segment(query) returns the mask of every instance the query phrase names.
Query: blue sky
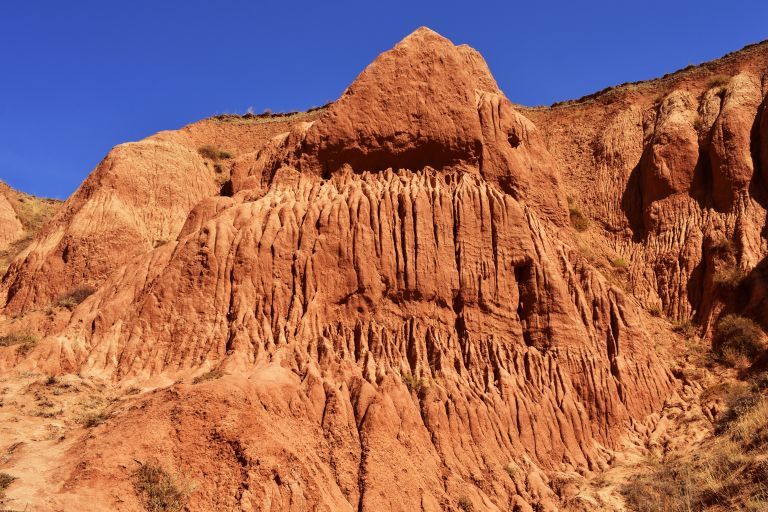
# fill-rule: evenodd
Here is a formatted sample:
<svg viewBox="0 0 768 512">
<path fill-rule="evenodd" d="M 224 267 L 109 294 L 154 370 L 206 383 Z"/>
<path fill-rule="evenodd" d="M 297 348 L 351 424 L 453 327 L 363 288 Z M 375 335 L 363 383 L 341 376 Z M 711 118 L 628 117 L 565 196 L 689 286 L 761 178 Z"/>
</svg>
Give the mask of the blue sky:
<svg viewBox="0 0 768 512">
<path fill-rule="evenodd" d="M 163 129 L 172 129 L 219 112 L 302 110 L 335 99 L 370 61 L 422 24 L 459 43 L 467 43 L 482 52 L 501 87 L 512 101 L 532 105 L 579 97 L 610 85 L 653 77 L 717 57 L 768 37 L 768 1 L 757 1 L 531 1 L 353 1 L 271 2 L 172 0 L 132 0 L 68 1 L 4 0 L 0 10 L 0 179 L 33 194 L 66 198 L 113 145 L 142 138 Z"/>
</svg>

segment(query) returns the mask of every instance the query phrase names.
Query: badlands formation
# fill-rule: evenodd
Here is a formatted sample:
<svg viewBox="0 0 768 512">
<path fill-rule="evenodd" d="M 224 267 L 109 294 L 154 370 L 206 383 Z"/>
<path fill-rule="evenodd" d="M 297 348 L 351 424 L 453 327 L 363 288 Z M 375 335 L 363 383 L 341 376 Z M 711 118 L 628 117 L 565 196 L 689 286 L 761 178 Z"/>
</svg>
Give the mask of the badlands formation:
<svg viewBox="0 0 768 512">
<path fill-rule="evenodd" d="M 710 339 L 725 314 L 768 319 L 764 278 L 768 190 L 768 45 L 763 44 L 648 82 L 622 85 L 573 102 L 538 109 L 515 105 L 503 96 L 480 53 L 422 27 L 373 61 L 335 103 L 293 115 L 220 116 L 114 148 L 13 259 L 0 284 L 3 310 L 0 320 L 0 478 L 0 503 L 10 510 L 371 511 L 489 511 L 634 510 L 626 483 L 640 476 L 642 459 L 711 442 L 722 399 L 701 397 L 710 380 L 741 379 L 744 373 L 717 365 L 692 369 L 696 356 L 710 352 Z M 0 197 L 0 249 L 20 238 L 25 230 L 5 191 Z"/>
</svg>

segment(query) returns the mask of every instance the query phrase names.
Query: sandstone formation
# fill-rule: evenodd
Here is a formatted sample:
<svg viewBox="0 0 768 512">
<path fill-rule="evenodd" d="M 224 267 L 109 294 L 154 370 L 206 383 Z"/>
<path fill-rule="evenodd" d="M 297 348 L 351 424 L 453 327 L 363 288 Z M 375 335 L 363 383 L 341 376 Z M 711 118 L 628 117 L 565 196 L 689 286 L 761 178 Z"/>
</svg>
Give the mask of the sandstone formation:
<svg viewBox="0 0 768 512">
<path fill-rule="evenodd" d="M 140 142 L 123 144 L 115 147 L 67 201 L 59 213 L 36 237 L 31 247 L 12 267 L 2 282 L 2 288 L 6 296 L 6 309 L 10 312 L 20 312 L 44 307 L 74 289 L 99 286 L 108 275 L 133 258 L 176 238 L 191 209 L 204 198 L 220 194 L 229 180 L 229 162 L 214 163 L 198 150 L 206 146 L 224 150 L 233 156 L 254 151 L 284 126 L 284 120 L 254 124 L 225 119 L 202 121 L 175 132 L 162 132 Z"/>
<path fill-rule="evenodd" d="M 67 322 L 30 350 L 0 349 L 0 367 L 107 380 L 121 388 L 147 391 L 119 402 L 95 432 L 70 441 L 50 477 L 56 488 L 28 498 L 41 509 L 142 510 L 129 479 L 138 461 L 158 459 L 164 466 L 182 468 L 197 484 L 189 510 L 597 510 L 568 491 L 555 474 L 588 475 L 609 466 L 630 425 L 636 428 L 680 389 L 665 351 L 680 340 L 648 309 L 705 326 L 725 306 L 721 272 L 752 269 L 766 256 L 763 163 L 768 161 L 765 46 L 757 46 L 703 67 L 551 108 L 517 108 L 502 94 L 479 53 L 422 28 L 376 59 L 331 106 L 311 113 L 272 120 L 211 120 L 115 148 L 13 264 L 3 281 L 7 313 L 29 313 L 77 286 L 91 285 L 96 291 L 75 308 Z M 583 233 L 568 226 L 576 208 L 592 221 Z M 232 157 L 219 161 L 198 150 L 205 146 L 226 149 Z"/>
<path fill-rule="evenodd" d="M 8 197 L 12 190 L 4 184 L 0 183 L 2 193 L 0 193 L 0 250 L 4 250 L 8 248 L 9 244 L 20 237 L 23 233 L 24 229 L 22 224 Z"/>
</svg>

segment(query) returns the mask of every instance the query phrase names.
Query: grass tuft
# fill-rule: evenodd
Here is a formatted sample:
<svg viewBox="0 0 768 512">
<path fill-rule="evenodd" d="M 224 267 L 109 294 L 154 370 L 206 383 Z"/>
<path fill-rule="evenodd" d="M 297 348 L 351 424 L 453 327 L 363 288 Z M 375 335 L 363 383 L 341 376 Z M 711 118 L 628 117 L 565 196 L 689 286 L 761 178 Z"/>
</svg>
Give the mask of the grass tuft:
<svg viewBox="0 0 768 512">
<path fill-rule="evenodd" d="M 220 160 L 233 158 L 230 152 L 222 150 L 215 146 L 211 145 L 204 145 L 198 149 L 198 153 L 204 158 L 210 159 L 215 162 Z"/>
<path fill-rule="evenodd" d="M 57 299 L 55 305 L 69 310 L 73 310 L 82 302 L 96 291 L 92 286 L 81 286 L 73 289 Z"/>
<path fill-rule="evenodd" d="M 212 370 L 208 372 L 198 376 L 193 379 L 192 384 L 198 384 L 207 381 L 218 379 L 224 376 L 224 371 L 216 369 L 218 370 Z"/>
<path fill-rule="evenodd" d="M 572 197 L 567 197 L 569 212 L 569 217 L 571 225 L 579 232 L 585 232 L 589 227 L 589 219 L 583 213 L 579 208 Z"/>
<path fill-rule="evenodd" d="M 171 474 L 159 465 L 150 463 L 144 463 L 133 474 L 134 489 L 144 503 L 147 512 L 179 512 L 185 509 L 193 489 L 192 484 Z"/>
</svg>

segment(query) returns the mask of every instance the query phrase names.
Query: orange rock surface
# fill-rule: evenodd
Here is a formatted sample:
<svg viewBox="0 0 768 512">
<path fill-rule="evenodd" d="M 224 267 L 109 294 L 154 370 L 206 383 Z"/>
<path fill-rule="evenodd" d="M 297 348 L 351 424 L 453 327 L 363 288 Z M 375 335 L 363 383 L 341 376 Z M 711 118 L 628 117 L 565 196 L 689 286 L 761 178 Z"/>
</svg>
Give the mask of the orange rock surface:
<svg viewBox="0 0 768 512">
<path fill-rule="evenodd" d="M 768 115 L 765 107 L 768 46 L 756 46 L 706 65 L 650 82 L 623 86 L 576 102 L 538 109 L 514 106 L 499 89 L 480 54 L 422 27 L 371 63 L 334 104 L 314 112 L 282 118 L 208 120 L 114 148 L 12 266 L 2 281 L 6 314 L 33 315 L 69 290 L 87 284 L 96 290 L 30 351 L 0 347 L 0 367 L 101 379 L 123 390 L 136 385 L 146 392 L 125 398 L 94 431 L 71 440 L 46 477 L 57 482 L 42 495 L 24 495 L 39 510 L 142 510 L 129 478 L 137 460 L 159 459 L 165 466 L 182 468 L 196 483 L 189 510 L 500 510 L 598 510 L 567 504 L 554 472 L 593 473 L 609 465 L 628 427 L 659 411 L 680 386 L 663 350 L 679 340 L 646 310 L 657 308 L 675 319 L 697 321 L 704 328 L 725 305 L 714 281 L 721 239 L 734 239 L 733 259 L 746 273 L 766 256 L 763 162 L 768 162 Z M 232 153 L 220 163 L 197 151 L 206 144 Z M 586 232 L 577 232 L 568 222 L 578 208 L 590 222 Z"/>
</svg>

